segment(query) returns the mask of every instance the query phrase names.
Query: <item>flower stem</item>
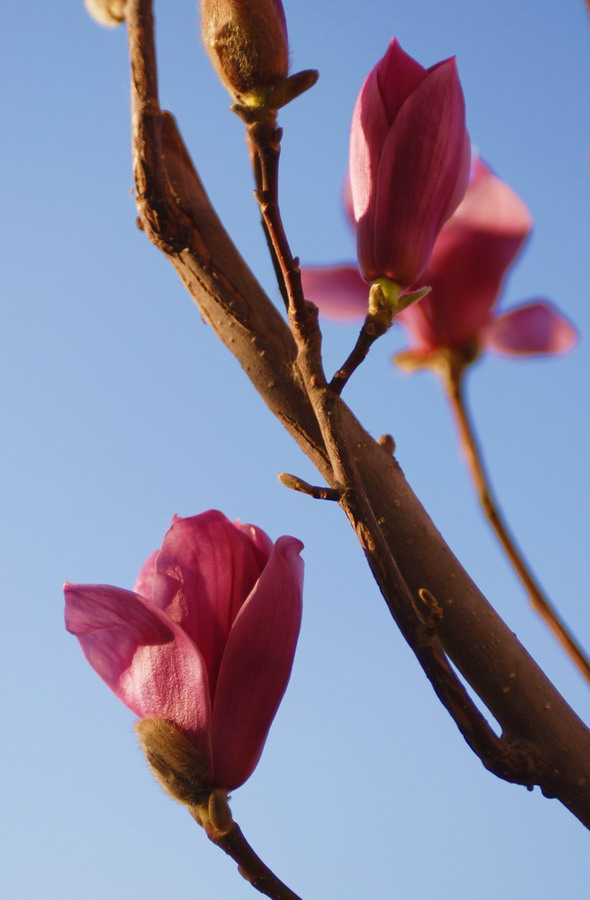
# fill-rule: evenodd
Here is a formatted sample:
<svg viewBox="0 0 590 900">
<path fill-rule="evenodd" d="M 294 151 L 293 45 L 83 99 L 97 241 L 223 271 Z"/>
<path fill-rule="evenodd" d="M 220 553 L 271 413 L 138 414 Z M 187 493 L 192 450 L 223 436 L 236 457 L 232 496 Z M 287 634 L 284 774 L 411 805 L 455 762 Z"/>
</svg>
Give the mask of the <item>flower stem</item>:
<svg viewBox="0 0 590 900">
<path fill-rule="evenodd" d="M 375 330 L 373 323 L 368 316 L 361 329 L 355 346 L 342 366 L 334 375 L 330 384 L 330 389 L 340 395 L 351 376 L 366 358 L 372 345 L 385 330 Z"/>
<path fill-rule="evenodd" d="M 282 132 L 274 120 L 269 121 L 255 121 L 247 125 L 248 144 L 253 165 L 256 183 L 261 185 L 256 194 L 275 270 L 279 276 L 279 286 L 286 302 L 290 325 L 299 348 L 310 343 L 316 343 L 320 338 L 316 311 L 309 307 L 304 297 L 298 258 L 293 257 L 285 231 L 279 205 L 279 163 Z M 316 376 L 324 382 L 325 378 L 323 371 L 317 371 Z M 320 356 L 317 351 L 315 362 L 319 363 Z"/>
<path fill-rule="evenodd" d="M 257 891 L 275 900 L 300 900 L 302 899 L 280 880 L 264 863 L 253 850 L 244 836 L 239 826 L 232 820 L 228 829 L 218 830 L 206 824 L 205 829 L 210 840 L 219 847 L 238 864 L 238 871 Z M 199 824 L 203 824 L 197 813 L 190 808 L 188 809 Z"/>
<path fill-rule="evenodd" d="M 584 677 L 590 682 L 590 663 L 585 653 L 538 584 L 509 530 L 498 508 L 483 461 L 475 431 L 467 410 L 463 388 L 463 379 L 466 369 L 464 365 L 455 366 L 451 360 L 440 373 L 458 430 L 461 449 L 468 468 L 482 509 L 510 562 L 527 592 L 532 606 L 552 632 Z"/>
</svg>

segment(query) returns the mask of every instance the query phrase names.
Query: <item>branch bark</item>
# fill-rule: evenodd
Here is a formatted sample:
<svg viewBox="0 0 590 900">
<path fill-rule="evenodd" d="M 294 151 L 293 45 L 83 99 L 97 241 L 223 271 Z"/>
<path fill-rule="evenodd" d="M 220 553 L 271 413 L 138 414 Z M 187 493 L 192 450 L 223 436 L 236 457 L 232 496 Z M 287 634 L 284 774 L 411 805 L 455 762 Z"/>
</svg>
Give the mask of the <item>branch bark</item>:
<svg viewBox="0 0 590 900">
<path fill-rule="evenodd" d="M 479 591 L 453 555 L 407 483 L 395 458 L 368 434 L 340 398 L 335 398 L 340 431 L 367 503 L 358 505 L 355 493 L 343 492 L 341 503 L 355 529 L 384 596 L 397 621 L 402 617 L 414 622 L 417 635 L 424 634 L 443 665 L 451 661 L 501 725 L 503 734 L 496 740 L 481 716 L 482 740 L 468 738 L 476 717 L 468 707 L 462 732 L 488 769 L 508 780 L 540 788 L 547 797 L 556 797 L 590 828 L 590 733 Z M 127 14 L 132 70 L 133 159 L 140 224 L 149 238 L 169 259 L 209 324 L 239 361 L 272 412 L 288 430 L 331 488 L 342 492 L 342 471 L 335 472 L 332 447 L 329 452 L 297 360 L 297 347 L 287 324 L 260 287 L 228 236 L 211 206 L 172 116 L 159 110 L 151 0 L 128 0 Z M 437 613 L 434 619 L 419 609 L 419 599 Z M 454 701 L 459 708 L 467 695 Z M 456 682 L 450 681 L 449 691 L 456 690 Z"/>
</svg>

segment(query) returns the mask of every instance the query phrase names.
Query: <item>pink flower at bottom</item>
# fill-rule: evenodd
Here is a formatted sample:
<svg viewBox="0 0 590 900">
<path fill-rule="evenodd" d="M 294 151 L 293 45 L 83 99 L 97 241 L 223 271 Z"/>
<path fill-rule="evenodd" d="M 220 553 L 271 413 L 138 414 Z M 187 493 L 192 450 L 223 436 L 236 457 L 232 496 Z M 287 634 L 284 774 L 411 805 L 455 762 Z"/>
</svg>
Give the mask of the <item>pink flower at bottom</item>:
<svg viewBox="0 0 590 900">
<path fill-rule="evenodd" d="M 159 551 L 148 558 L 137 579 L 136 592 L 106 585 L 65 585 L 67 630 L 76 635 L 90 664 L 113 691 L 140 718 L 163 718 L 179 728 L 209 763 L 209 787 L 231 790 L 242 784 L 253 772 L 289 679 L 301 621 L 303 564 L 299 555 L 303 545 L 295 538 L 283 536 L 275 544 L 256 526 L 233 523 L 217 510 L 188 518 L 175 517 Z"/>
</svg>

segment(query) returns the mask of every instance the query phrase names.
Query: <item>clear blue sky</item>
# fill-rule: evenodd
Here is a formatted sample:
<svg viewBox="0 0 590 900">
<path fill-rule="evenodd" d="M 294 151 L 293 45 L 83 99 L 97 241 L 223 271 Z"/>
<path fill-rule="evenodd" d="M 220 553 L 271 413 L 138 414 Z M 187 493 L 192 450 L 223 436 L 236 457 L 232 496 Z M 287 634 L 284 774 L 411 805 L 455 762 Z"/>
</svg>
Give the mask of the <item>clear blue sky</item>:
<svg viewBox="0 0 590 900">
<path fill-rule="evenodd" d="M 158 545 L 173 513 L 188 515 L 213 507 L 264 527 L 272 537 L 292 533 L 306 542 L 305 616 L 293 678 L 257 771 L 233 799 L 233 812 L 256 849 L 305 900 L 404 900 L 581 897 L 588 887 L 587 832 L 558 803 L 494 779 L 471 754 L 396 632 L 340 510 L 288 492 L 275 481 L 279 470 L 314 479 L 311 467 L 264 407 L 236 364 L 202 321 L 171 268 L 135 227 L 129 147 L 127 58 L 124 31 L 102 30 L 87 18 L 81 0 L 63 3 L 14 3 L 2 26 L 0 61 L 5 98 L 2 141 L 3 325 L 0 336 L 2 551 L 4 725 L 0 893 L 11 900 L 155 900 L 166 897 L 236 900 L 256 895 L 183 810 L 165 797 L 147 773 L 132 731 L 133 718 L 86 665 L 76 641 L 63 631 L 61 583 L 66 580 L 131 586 L 146 555 Z M 503 306 L 533 297 L 551 297 L 577 323 L 580 346 L 566 359 L 515 362 L 489 357 L 473 373 L 469 390 L 498 493 L 534 568 L 577 635 L 590 646 L 587 509 L 589 112 L 588 19 L 583 0 L 454 0 L 286 2 L 294 70 L 316 66 L 322 74 L 316 88 L 284 112 L 283 211 L 294 249 L 308 264 L 351 259 L 354 245 L 339 203 L 352 107 L 361 82 L 394 35 L 425 66 L 456 53 L 474 142 L 495 170 L 524 198 L 535 218 L 535 232 L 507 286 Z M 395 331 L 382 340 L 346 395 L 372 433 L 393 432 L 406 475 L 452 547 L 519 637 L 582 716 L 590 721 L 590 691 L 532 613 L 476 509 L 438 386 L 429 375 L 400 376 L 389 361 L 404 339 Z M 210 195 L 244 255 L 272 295 L 277 297 L 253 201 L 242 129 L 200 46 L 194 3 L 157 3 L 162 103 L 176 114 Z M 341 363 L 356 334 L 350 327 L 325 325 L 327 368 Z"/>
</svg>

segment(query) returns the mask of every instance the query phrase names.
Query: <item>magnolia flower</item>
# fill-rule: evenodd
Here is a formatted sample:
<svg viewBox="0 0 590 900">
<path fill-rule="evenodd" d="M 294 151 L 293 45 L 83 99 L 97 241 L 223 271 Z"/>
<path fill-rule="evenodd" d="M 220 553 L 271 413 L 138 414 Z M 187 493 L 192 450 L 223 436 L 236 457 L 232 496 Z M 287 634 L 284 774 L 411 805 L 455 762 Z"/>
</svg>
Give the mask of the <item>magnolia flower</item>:
<svg viewBox="0 0 590 900">
<path fill-rule="evenodd" d="M 494 175 L 486 165 L 478 161 L 465 199 L 439 236 L 425 276 L 432 290 L 421 302 L 400 313 L 400 320 L 412 339 L 412 351 L 416 354 L 427 354 L 440 348 L 462 349 L 474 344 L 508 355 L 554 354 L 569 351 L 575 342 L 575 330 L 548 302 L 531 301 L 502 314 L 491 312 L 501 292 L 505 275 L 521 249 L 532 227 L 532 219 L 526 206 L 510 187 Z"/>
<path fill-rule="evenodd" d="M 477 161 L 464 200 L 442 230 L 435 244 L 430 262 L 422 279 L 432 290 L 421 301 L 408 307 L 397 317 L 412 338 L 410 353 L 414 359 L 440 349 L 488 349 L 507 355 L 557 354 L 570 351 L 576 339 L 575 331 L 568 321 L 547 301 L 534 300 L 501 314 L 494 309 L 502 290 L 505 275 L 526 240 L 532 225 L 530 213 L 522 200 L 481 161 Z M 305 295 L 318 305 L 322 313 L 334 319 L 362 318 L 366 315 L 369 289 L 354 266 L 344 265 L 331 268 L 304 269 L 302 273 Z"/>
<path fill-rule="evenodd" d="M 366 281 L 373 282 L 385 276 L 404 288 L 416 284 L 428 262 L 436 236 L 444 223 L 452 214 L 463 197 L 467 185 L 470 162 L 470 142 L 465 126 L 464 100 L 454 58 L 426 69 L 404 52 L 394 38 L 385 55 L 369 74 L 362 87 L 354 109 L 351 131 L 349 172 L 353 215 L 357 228 L 357 247 L 360 270 Z"/>
<path fill-rule="evenodd" d="M 250 776 L 258 761 L 270 726 L 289 680 L 300 625 L 303 564 L 299 554 L 303 545 L 296 538 L 281 536 L 274 545 L 263 531 L 255 526 L 232 523 L 218 510 L 187 518 L 175 517 L 159 551 L 150 556 L 138 576 L 134 592 L 107 585 L 65 585 L 66 628 L 78 638 L 89 663 L 114 692 L 140 719 L 159 719 L 172 724 L 189 740 L 204 763 L 199 788 L 233 790 Z"/>
</svg>

